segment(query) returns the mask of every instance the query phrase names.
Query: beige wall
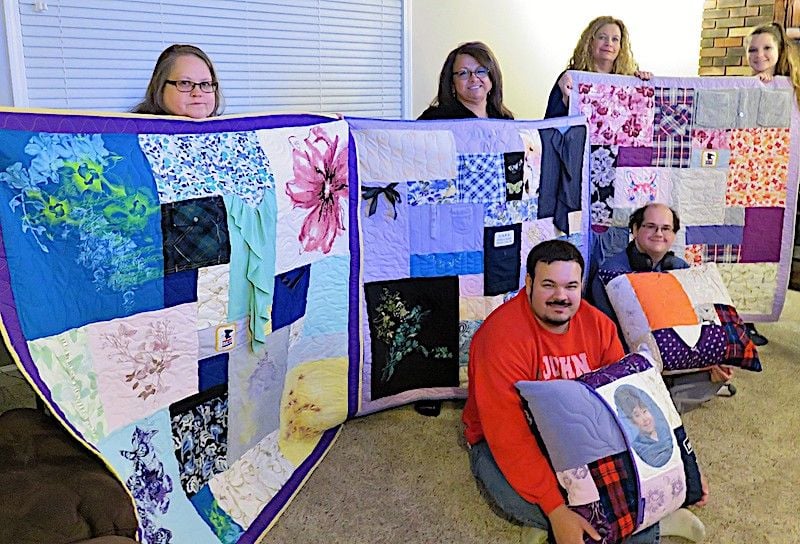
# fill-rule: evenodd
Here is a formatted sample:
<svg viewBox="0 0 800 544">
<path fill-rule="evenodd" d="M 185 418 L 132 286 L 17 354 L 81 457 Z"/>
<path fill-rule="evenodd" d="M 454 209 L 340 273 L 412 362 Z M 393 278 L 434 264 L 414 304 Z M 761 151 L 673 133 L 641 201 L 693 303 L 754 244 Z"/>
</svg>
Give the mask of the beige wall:
<svg viewBox="0 0 800 544">
<path fill-rule="evenodd" d="M 505 104 L 520 118 L 542 118 L 547 98 L 556 77 L 566 65 L 582 30 L 591 19 L 599 15 L 612 15 L 623 20 L 629 28 L 634 55 L 642 68 L 663 76 L 697 76 L 703 0 L 674 0 L 664 3 L 636 0 L 564 0 L 545 2 L 538 0 L 411 0 L 411 30 L 412 116 L 416 117 L 425 109 L 436 93 L 438 76 L 447 53 L 460 43 L 473 40 L 482 40 L 492 48 L 502 68 L 504 80 Z"/>
</svg>

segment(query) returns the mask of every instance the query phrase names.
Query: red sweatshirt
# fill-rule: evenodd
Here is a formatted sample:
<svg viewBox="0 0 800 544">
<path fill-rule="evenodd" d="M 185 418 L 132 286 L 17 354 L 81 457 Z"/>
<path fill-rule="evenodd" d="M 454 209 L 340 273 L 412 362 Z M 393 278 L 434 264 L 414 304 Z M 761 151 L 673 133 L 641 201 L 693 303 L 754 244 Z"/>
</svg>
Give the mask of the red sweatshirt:
<svg viewBox="0 0 800 544">
<path fill-rule="evenodd" d="M 564 502 L 554 474 L 527 424 L 515 383 L 521 380 L 573 379 L 584 373 L 617 361 L 625 355 L 614 324 L 607 316 L 584 301 L 570 323 L 569 330 L 563 334 L 552 333 L 541 326 L 534 316 L 524 289 L 515 297 L 490 314 L 473 337 L 470 349 L 468 398 L 462 415 L 467 440 L 471 445 L 485 439 L 501 471 L 518 494 L 530 502 L 537 503 L 547 515 Z"/>
</svg>

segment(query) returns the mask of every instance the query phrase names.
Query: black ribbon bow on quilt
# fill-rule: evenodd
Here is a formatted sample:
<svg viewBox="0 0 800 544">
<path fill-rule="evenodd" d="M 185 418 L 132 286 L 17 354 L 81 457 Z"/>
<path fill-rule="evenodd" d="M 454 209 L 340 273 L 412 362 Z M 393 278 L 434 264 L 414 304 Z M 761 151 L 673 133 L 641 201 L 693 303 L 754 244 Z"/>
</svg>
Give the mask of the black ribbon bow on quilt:
<svg viewBox="0 0 800 544">
<path fill-rule="evenodd" d="M 402 198 L 400 194 L 395 188 L 399 183 L 391 183 L 384 187 L 362 187 L 362 199 L 369 202 L 368 217 L 374 215 L 377 210 L 378 198 L 382 193 L 391 205 L 393 210 L 393 218 L 397 220 L 397 214 L 396 205 L 402 201 Z"/>
</svg>

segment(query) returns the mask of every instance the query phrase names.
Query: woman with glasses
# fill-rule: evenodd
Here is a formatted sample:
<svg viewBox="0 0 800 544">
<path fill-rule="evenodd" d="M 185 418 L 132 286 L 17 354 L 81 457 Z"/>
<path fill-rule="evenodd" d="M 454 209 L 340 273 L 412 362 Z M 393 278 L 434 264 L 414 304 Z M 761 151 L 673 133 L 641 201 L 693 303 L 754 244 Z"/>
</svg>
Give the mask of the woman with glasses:
<svg viewBox="0 0 800 544">
<path fill-rule="evenodd" d="M 445 61 L 440 74 L 438 92 L 430 107 L 423 112 L 418 119 L 430 120 L 435 119 L 490 118 L 513 119 L 513 114 L 503 104 L 502 74 L 496 59 L 489 47 L 483 43 L 475 41 L 461 44 L 449 53 Z"/>
<path fill-rule="evenodd" d="M 503 105 L 502 74 L 495 56 L 486 44 L 476 41 L 461 44 L 448 54 L 441 71 L 437 96 L 430 105 L 417 119 L 424 120 L 482 118 L 514 119 L 513 114 Z M 414 407 L 418 413 L 428 416 L 439 416 L 442 402 L 438 400 L 415 402 Z"/>
<path fill-rule="evenodd" d="M 600 16 L 591 21 L 581 34 L 566 70 L 577 70 L 609 74 L 634 75 L 643 80 L 649 80 L 653 75 L 649 72 L 639 71 L 631 50 L 629 35 L 626 27 L 622 21 L 610 16 Z M 561 117 L 568 115 L 569 97 L 572 86 L 571 76 L 566 71 L 561 73 L 549 96 L 545 118 Z"/>
<path fill-rule="evenodd" d="M 192 45 L 174 44 L 163 51 L 157 61 L 147 88 L 144 100 L 131 110 L 134 113 L 183 116 L 198 119 L 219 115 L 222 108 L 222 97 L 214 68 L 210 59 L 201 49 Z"/>
</svg>

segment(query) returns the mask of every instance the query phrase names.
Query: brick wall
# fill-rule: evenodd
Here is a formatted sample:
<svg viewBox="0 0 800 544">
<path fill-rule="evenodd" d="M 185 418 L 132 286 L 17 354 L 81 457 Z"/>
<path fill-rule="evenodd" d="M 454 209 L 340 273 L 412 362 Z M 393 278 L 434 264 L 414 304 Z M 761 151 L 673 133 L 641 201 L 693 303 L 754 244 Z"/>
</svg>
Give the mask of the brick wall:
<svg viewBox="0 0 800 544">
<path fill-rule="evenodd" d="M 747 63 L 743 41 L 753 27 L 773 21 L 774 7 L 775 0 L 705 0 L 701 36 L 701 44 L 698 74 L 702 76 L 721 75 L 748 75 L 752 73 Z"/>
</svg>

